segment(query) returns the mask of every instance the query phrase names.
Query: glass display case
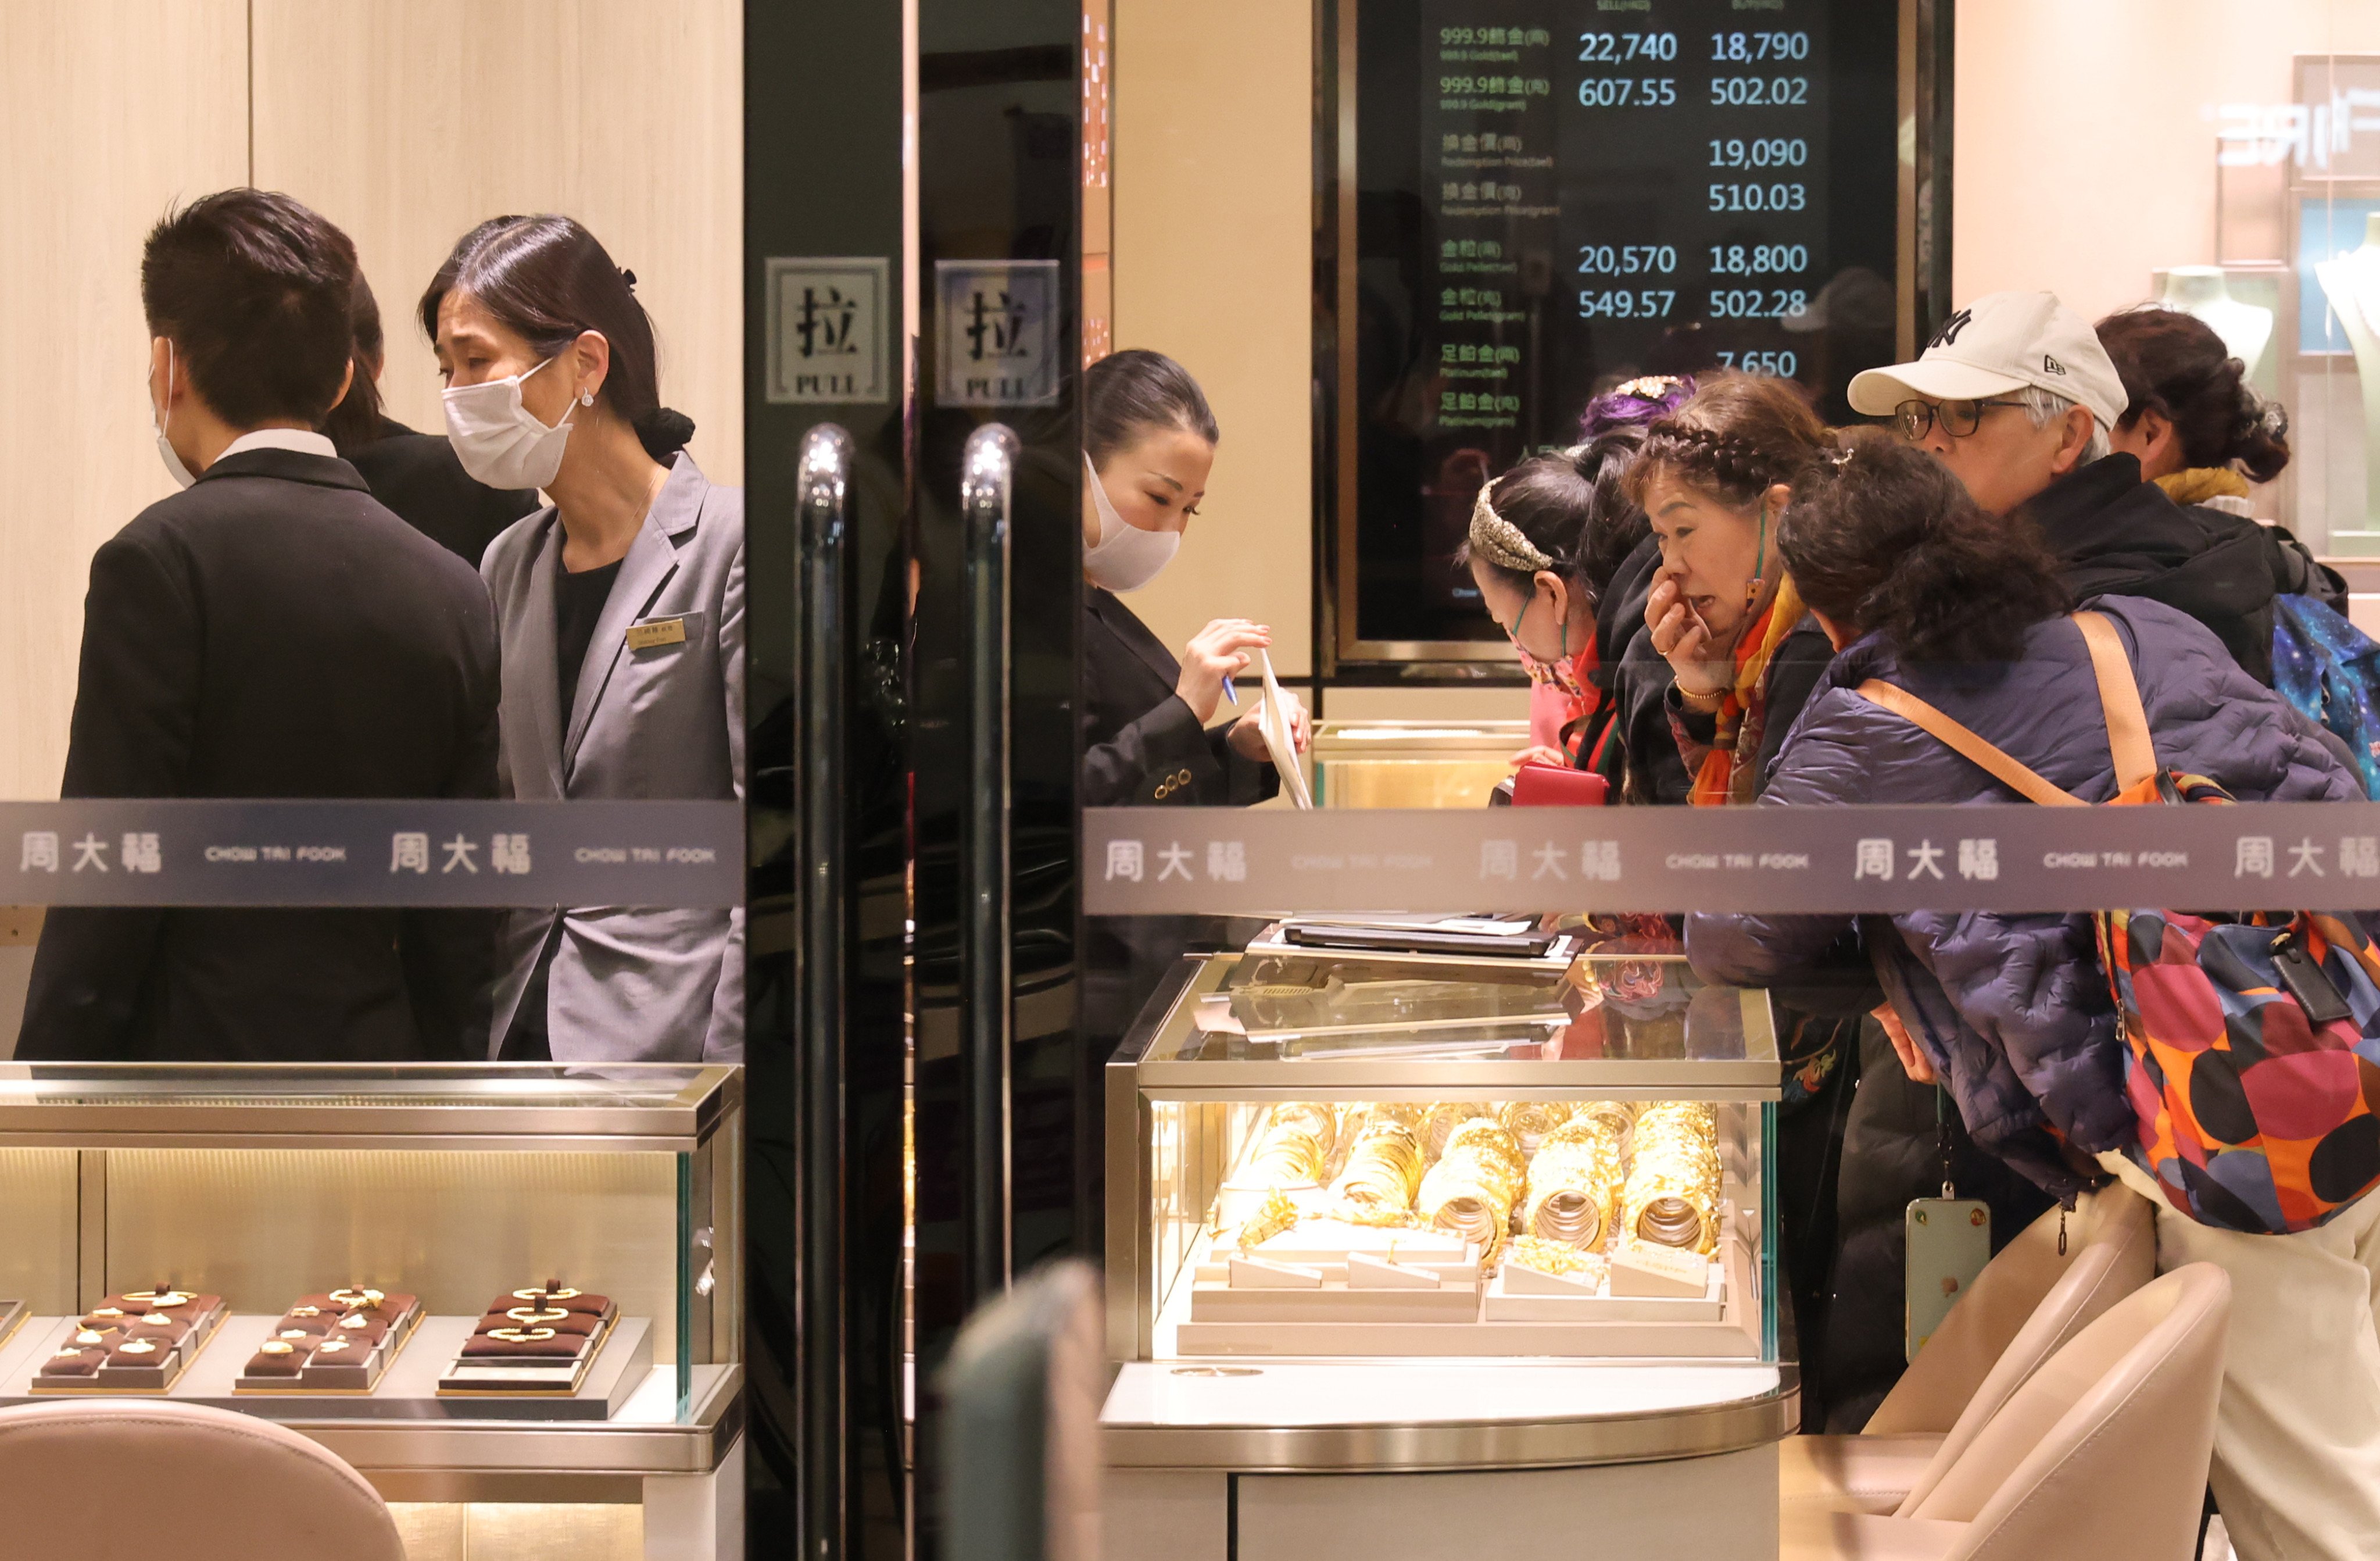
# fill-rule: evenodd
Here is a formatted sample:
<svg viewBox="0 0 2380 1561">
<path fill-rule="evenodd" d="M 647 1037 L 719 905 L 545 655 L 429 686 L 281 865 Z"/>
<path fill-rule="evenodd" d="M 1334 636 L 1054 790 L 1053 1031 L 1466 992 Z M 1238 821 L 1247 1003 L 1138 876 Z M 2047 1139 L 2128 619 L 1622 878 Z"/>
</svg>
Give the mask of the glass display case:
<svg viewBox="0 0 2380 1561">
<path fill-rule="evenodd" d="M 1526 720 L 1489 720 L 1461 723 L 1368 720 L 1322 722 L 1315 727 L 1310 761 L 1316 806 L 1337 808 L 1466 808 L 1485 806 L 1495 787 L 1512 774 L 1511 755 L 1529 743 Z"/>
<path fill-rule="evenodd" d="M 710 1555 L 742 1493 L 731 1458 L 741 1425 L 741 1070 L 674 1065 L 200 1066 L 0 1064 L 0 1298 L 23 1303 L 0 1347 L 0 1405 L 79 1393 L 148 1394 L 251 1413 L 286 1424 L 339 1453 L 393 1502 L 419 1555 L 463 1554 L 470 1503 L 504 1507 L 490 1518 L 508 1543 L 528 1543 L 519 1521 L 535 1515 L 581 1543 L 643 1544 L 646 1554 Z"/>
<path fill-rule="evenodd" d="M 1185 959 L 1107 1069 L 1110 1351 L 1123 1362 L 1262 1357 L 1481 1357 L 1779 1363 L 1773 1148 L 1779 1072 L 1767 994 L 1701 983 L 1674 945 L 1573 934 L 1513 941 L 1509 956 L 1299 947 L 1273 927 L 1242 952 Z"/>
</svg>

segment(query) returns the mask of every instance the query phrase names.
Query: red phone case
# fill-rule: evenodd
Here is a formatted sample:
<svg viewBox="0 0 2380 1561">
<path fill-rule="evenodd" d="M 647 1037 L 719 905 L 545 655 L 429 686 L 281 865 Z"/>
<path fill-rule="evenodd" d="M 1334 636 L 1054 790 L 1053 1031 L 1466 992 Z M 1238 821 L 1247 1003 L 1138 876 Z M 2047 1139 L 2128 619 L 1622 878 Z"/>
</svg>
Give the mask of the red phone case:
<svg viewBox="0 0 2380 1561">
<path fill-rule="evenodd" d="M 1608 780 L 1601 774 L 1572 768 L 1526 763 L 1517 770 L 1513 778 L 1512 805 L 1548 807 L 1603 806 L 1608 802 Z"/>
</svg>

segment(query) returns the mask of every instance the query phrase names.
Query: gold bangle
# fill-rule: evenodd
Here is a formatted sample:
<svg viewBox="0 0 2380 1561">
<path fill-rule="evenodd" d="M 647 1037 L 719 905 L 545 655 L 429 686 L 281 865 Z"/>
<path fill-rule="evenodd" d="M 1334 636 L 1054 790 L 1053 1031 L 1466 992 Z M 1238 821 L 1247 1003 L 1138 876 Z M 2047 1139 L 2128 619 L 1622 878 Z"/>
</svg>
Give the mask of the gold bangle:
<svg viewBox="0 0 2380 1561">
<path fill-rule="evenodd" d="M 1681 684 L 1676 686 L 1682 704 L 1699 713 L 1715 713 L 1718 709 L 1724 698 L 1723 692 L 1694 693 L 1688 690 Z"/>
</svg>

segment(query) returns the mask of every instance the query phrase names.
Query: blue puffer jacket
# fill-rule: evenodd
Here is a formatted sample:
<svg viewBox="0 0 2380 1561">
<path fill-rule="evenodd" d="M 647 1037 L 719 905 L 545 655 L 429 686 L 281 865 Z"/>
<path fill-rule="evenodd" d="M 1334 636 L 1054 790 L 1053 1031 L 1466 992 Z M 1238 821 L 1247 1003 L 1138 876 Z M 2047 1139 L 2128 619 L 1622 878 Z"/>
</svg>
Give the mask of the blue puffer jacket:
<svg viewBox="0 0 2380 1561">
<path fill-rule="evenodd" d="M 1925 912 L 1861 919 L 1861 933 L 1893 1006 L 1932 1059 L 1975 1140 L 2061 1197 L 2088 1181 L 2043 1128 L 2046 1122 L 2086 1155 L 2120 1145 L 2135 1128 L 2122 1088 L 2126 1055 L 2087 915 Z M 2011 791 L 1915 726 L 1854 693 L 1859 683 L 1877 677 L 1913 692 L 2063 788 L 2096 803 L 2117 789 L 2096 684 L 2080 630 L 2060 617 L 2030 629 L 2022 660 L 2002 669 L 1904 668 L 1873 638 L 1839 655 L 1790 735 L 1760 800 L 1777 806 L 2021 802 Z M 2352 773 L 2315 728 L 2282 699 L 2240 671 L 2213 634 L 2179 610 L 2137 598 L 2107 597 L 2090 604 L 2115 623 L 2130 652 L 2162 764 L 2215 779 L 2240 801 L 2350 800 L 2362 795 Z M 1804 968 L 1845 931 L 1846 917 L 1697 914 L 1687 921 L 1687 952 L 1708 981 L 1761 987 Z"/>
</svg>

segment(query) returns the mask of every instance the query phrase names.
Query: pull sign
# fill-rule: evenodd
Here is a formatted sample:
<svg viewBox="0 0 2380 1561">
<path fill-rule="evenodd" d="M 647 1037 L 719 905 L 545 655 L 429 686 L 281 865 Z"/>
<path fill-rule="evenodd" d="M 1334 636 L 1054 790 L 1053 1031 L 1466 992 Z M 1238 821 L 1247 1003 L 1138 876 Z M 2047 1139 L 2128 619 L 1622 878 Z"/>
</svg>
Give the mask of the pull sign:
<svg viewBox="0 0 2380 1561">
<path fill-rule="evenodd" d="M 764 296 L 767 361 L 766 399 L 772 404 L 882 404 L 892 399 L 887 344 L 891 300 L 888 261 L 881 257 L 770 257 L 766 262 Z"/>
</svg>

